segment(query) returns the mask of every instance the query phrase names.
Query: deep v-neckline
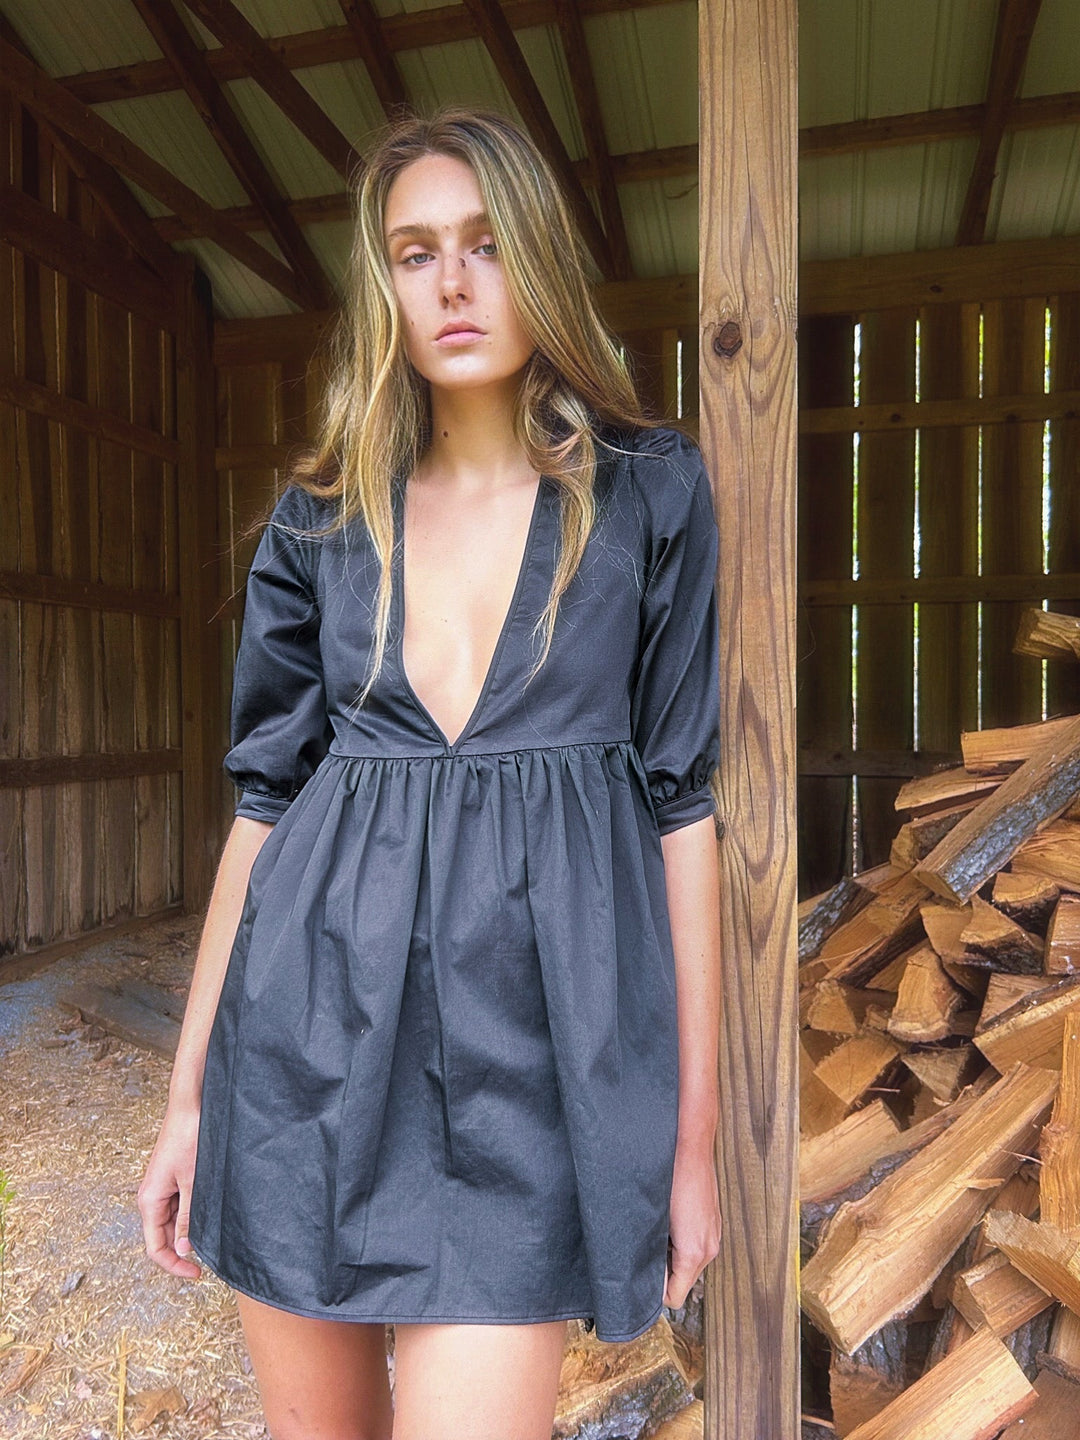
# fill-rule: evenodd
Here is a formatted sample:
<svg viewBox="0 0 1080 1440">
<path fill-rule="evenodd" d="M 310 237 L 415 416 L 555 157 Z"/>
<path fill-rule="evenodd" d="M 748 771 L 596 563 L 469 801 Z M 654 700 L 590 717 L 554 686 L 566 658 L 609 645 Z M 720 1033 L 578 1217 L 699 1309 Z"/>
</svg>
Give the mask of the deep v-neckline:
<svg viewBox="0 0 1080 1440">
<path fill-rule="evenodd" d="M 394 552 L 393 594 L 395 613 L 395 656 L 401 681 L 412 702 L 427 722 L 450 756 L 455 754 L 471 732 L 480 714 L 495 675 L 510 630 L 516 615 L 529 567 L 543 499 L 546 476 L 541 474 L 538 480 L 515 583 L 482 683 L 471 710 L 456 738 L 450 740 L 409 679 L 404 658 L 404 637 L 407 612 L 404 579 L 405 541 L 405 483 L 402 479 L 394 486 Z"/>
</svg>

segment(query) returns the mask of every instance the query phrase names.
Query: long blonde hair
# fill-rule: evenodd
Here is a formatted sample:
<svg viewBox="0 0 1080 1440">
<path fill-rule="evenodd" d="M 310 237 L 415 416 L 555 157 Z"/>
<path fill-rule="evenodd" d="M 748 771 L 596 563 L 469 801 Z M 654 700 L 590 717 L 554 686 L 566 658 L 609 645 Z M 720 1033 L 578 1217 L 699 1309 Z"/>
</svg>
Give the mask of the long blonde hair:
<svg viewBox="0 0 1080 1440">
<path fill-rule="evenodd" d="M 536 348 L 523 371 L 513 413 L 514 431 L 533 468 L 557 481 L 561 494 L 560 553 L 548 602 L 536 625 L 545 629 L 543 649 L 529 678 L 540 668 L 549 651 L 559 600 L 579 565 L 595 516 L 596 427 L 603 423 L 650 427 L 660 423 L 645 411 L 616 337 L 608 330 L 593 301 L 582 242 L 555 174 L 530 137 L 505 115 L 491 111 L 444 105 L 427 116 L 410 115 L 385 127 L 352 191 L 354 233 L 345 301 L 330 340 L 329 381 L 317 443 L 293 468 L 292 478 L 309 492 L 339 501 L 335 523 L 319 534 L 329 534 L 361 515 L 380 561 L 374 665 L 355 702 L 361 705 L 382 667 L 389 630 L 394 532 L 391 477 L 411 474 L 431 440 L 429 384 L 408 361 L 384 234 L 385 205 L 392 182 L 407 165 L 428 154 L 456 157 L 469 164 L 477 176 L 513 306 Z"/>
</svg>

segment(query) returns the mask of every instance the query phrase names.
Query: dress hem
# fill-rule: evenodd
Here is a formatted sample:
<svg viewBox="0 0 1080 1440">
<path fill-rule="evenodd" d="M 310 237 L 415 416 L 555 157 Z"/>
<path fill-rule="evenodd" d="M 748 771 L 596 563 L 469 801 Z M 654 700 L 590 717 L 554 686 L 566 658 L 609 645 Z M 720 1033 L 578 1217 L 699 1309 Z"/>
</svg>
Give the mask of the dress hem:
<svg viewBox="0 0 1080 1440">
<path fill-rule="evenodd" d="M 590 1319 L 594 1317 L 577 1309 L 552 1315 L 500 1316 L 422 1314 L 418 1315 L 390 1314 L 385 1312 L 359 1314 L 289 1305 L 268 1298 L 227 1278 L 222 1272 L 219 1261 L 210 1261 L 189 1234 L 189 1239 L 196 1253 L 194 1258 L 230 1288 L 250 1298 L 284 1311 L 309 1318 L 336 1320 L 358 1323 L 458 1323 L 517 1324 Z M 663 1308 L 662 1302 L 648 1321 L 638 1328 L 613 1335 L 603 1335 L 593 1326 L 596 1338 L 605 1343 L 623 1343 L 638 1338 L 654 1325 L 659 1318 Z"/>
</svg>

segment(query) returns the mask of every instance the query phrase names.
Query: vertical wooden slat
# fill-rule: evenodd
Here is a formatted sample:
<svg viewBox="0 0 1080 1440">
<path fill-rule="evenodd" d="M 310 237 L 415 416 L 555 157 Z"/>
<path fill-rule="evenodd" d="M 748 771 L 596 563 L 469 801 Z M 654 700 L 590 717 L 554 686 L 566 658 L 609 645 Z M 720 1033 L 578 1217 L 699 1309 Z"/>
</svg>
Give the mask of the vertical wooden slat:
<svg viewBox="0 0 1080 1440">
<path fill-rule="evenodd" d="M 982 443 L 982 506 L 983 574 L 1043 574 L 1042 509 L 1042 422 L 984 425 Z M 1024 603 L 996 601 L 983 604 L 981 672 L 983 727 L 1008 726 L 1042 718 L 1042 675 L 1039 660 L 1012 653 L 1015 634 Z M 1041 298 L 992 300 L 984 304 L 984 395 L 1043 393 L 1045 302 Z"/>
<path fill-rule="evenodd" d="M 218 806 L 220 755 L 216 742 L 222 698 L 213 678 L 216 672 L 215 637 L 210 621 L 218 600 L 216 497 L 217 483 L 214 464 L 214 391 L 209 288 L 191 265 L 186 265 L 177 282 L 176 400 L 178 436 L 181 446 L 178 483 L 183 499 L 179 512 L 179 575 L 183 609 L 181 625 L 181 667 L 183 742 L 183 902 L 186 913 L 200 910 L 208 897 L 223 839 Z"/>
<path fill-rule="evenodd" d="M 909 579 L 913 572 L 914 512 L 914 431 L 861 433 L 858 456 L 858 503 L 857 526 L 859 578 Z M 859 607 L 856 672 L 857 750 L 906 751 L 913 747 L 913 617 L 910 605 L 868 605 Z M 915 312 L 907 307 L 863 314 L 861 328 L 860 403 L 900 402 L 914 399 Z M 902 779 L 889 777 L 860 777 L 858 784 L 859 869 L 886 862 L 896 828 L 894 801 Z"/>
<path fill-rule="evenodd" d="M 1049 530 L 1049 573 L 1080 573 L 1080 417 L 1055 419 L 1050 422 L 1049 466 L 1051 479 Z M 1051 337 L 1050 382 L 1052 390 L 1080 389 L 1080 293 L 1069 293 L 1051 298 Z M 1080 712 L 1080 664 L 1057 661 L 1047 664 L 1047 708 L 1049 715 Z M 1080 595 L 1069 601 L 1052 601 L 1050 608 L 1080 615 Z"/>
<path fill-rule="evenodd" d="M 23 876 L 25 871 L 23 832 L 23 798 L 20 789 L 0 789 L 0 957 L 17 949 L 25 929 Z M 0 736 L 0 758 L 14 758 L 20 754 L 20 720 L 23 703 L 20 634 L 21 605 L 5 600 L 0 603 Z M 17 570 L 20 562 L 20 545 L 17 416 L 13 405 L 0 401 L 0 509 L 4 518 L 0 526 L 0 569 Z M 22 276 L 16 253 L 0 238 L 0 381 L 16 375 L 16 278 Z M 18 142 L 18 109 L 6 94 L 0 91 L 0 174 L 9 183 L 16 181 L 12 159 L 22 150 Z"/>
<path fill-rule="evenodd" d="M 721 544 L 717 583 L 721 618 L 720 783 L 726 832 L 720 844 L 723 988 L 717 1164 L 724 1224 L 720 1255 L 707 1269 L 705 1314 L 706 1362 L 704 1433 L 708 1440 L 787 1440 L 798 1433 L 796 952 L 795 519 L 796 515 L 797 13 L 796 1 L 703 0 L 699 7 L 701 444 L 714 484 Z"/>
<path fill-rule="evenodd" d="M 799 607 L 797 709 L 799 750 L 816 754 L 849 753 L 852 733 L 851 657 L 851 606 Z M 807 435 L 799 439 L 798 559 L 801 581 L 850 579 L 852 564 L 852 438 L 850 434 Z M 802 775 L 798 781 L 799 885 L 801 895 L 816 894 L 830 886 L 851 869 L 851 778 L 843 775 Z M 852 316 L 811 317 L 802 323 L 799 347 L 799 392 L 801 409 L 853 404 L 854 361 Z"/>
<path fill-rule="evenodd" d="M 920 574 L 927 577 L 977 575 L 978 468 L 978 427 L 925 427 L 919 434 L 920 532 Z M 918 694 L 919 750 L 939 753 L 959 752 L 960 732 L 976 727 L 978 694 L 977 607 L 973 604 L 922 604 L 919 608 L 919 689 Z M 920 312 L 921 400 L 928 401 L 978 396 L 978 304 L 925 306 Z"/>
</svg>

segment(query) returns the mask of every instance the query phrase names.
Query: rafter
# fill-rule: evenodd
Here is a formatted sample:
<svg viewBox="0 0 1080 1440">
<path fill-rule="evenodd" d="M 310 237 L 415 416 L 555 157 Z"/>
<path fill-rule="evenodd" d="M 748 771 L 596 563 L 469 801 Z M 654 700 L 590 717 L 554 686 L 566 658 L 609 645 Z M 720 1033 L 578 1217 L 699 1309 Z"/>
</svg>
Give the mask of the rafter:
<svg viewBox="0 0 1080 1440">
<path fill-rule="evenodd" d="M 457 2 L 431 9 L 408 12 L 381 19 L 379 25 L 386 47 L 393 53 L 477 37 L 477 30 L 467 11 Z M 176 89 L 175 81 L 166 67 L 156 60 L 64 78 L 88 104 Z M 349 28 L 344 25 L 272 38 L 267 43 L 291 71 L 363 57 Z M 523 29 L 555 22 L 554 0 L 505 0 L 505 12 L 513 29 Z M 623 0 L 582 0 L 584 14 L 622 13 L 629 8 L 654 8 L 684 0 L 639 0 L 631 7 Z M 243 78 L 247 71 L 237 55 L 212 50 L 207 58 L 219 82 Z"/>
<path fill-rule="evenodd" d="M 386 42 L 380 19 L 369 0 L 338 0 L 339 6 L 360 56 L 366 67 L 373 86 L 387 116 L 390 120 L 409 105 L 409 99 L 404 82 L 392 51 Z"/>
<path fill-rule="evenodd" d="M 295 76 L 277 49 L 264 39 L 230 0 L 184 0 L 185 4 L 218 39 L 227 55 L 241 64 L 243 73 L 250 75 L 307 140 L 344 178 L 348 179 L 353 167 L 362 163 L 348 140 Z M 204 52 L 207 64 L 219 84 L 223 77 L 216 73 L 210 54 Z"/>
<path fill-rule="evenodd" d="M 585 241 L 605 279 L 612 278 L 614 264 L 610 246 L 577 175 L 561 137 L 518 44 L 517 39 L 497 0 L 463 0 L 508 91 L 533 138 L 547 157 L 563 185 Z"/>
<path fill-rule="evenodd" d="M 92 193 L 99 207 L 140 258 L 162 279 L 172 279 L 176 264 L 176 255 L 159 234 L 131 191 L 109 166 L 77 140 L 57 128 L 45 125 L 51 140 L 72 170 Z M 32 64 L 33 59 L 28 47 L 8 20 L 0 15 L 0 35 Z"/>
<path fill-rule="evenodd" d="M 89 149 L 163 203 L 295 303 L 302 306 L 305 300 L 292 272 L 249 236 L 229 225 L 212 205 L 81 102 L 0 36 L 0 85 L 42 120 L 70 135 L 76 135 Z"/>
<path fill-rule="evenodd" d="M 633 273 L 625 224 L 610 156 L 592 67 L 586 42 L 578 0 L 555 0 L 557 19 L 579 116 L 596 185 L 604 227 L 612 258 L 614 280 L 630 279 Z"/>
<path fill-rule="evenodd" d="M 979 145 L 957 231 L 956 244 L 963 245 L 980 243 L 984 238 L 990 198 L 998 157 L 1008 115 L 1016 97 L 1042 0 L 999 0 L 996 29 L 990 68 L 990 76 Z"/>
<path fill-rule="evenodd" d="M 306 308 L 319 309 L 332 302 L 332 287 L 230 102 L 205 65 L 204 53 L 197 47 L 170 0 L 132 0 L 143 21 L 175 71 L 191 101 L 240 182 L 262 215 L 263 221 L 298 278 Z"/>
</svg>

